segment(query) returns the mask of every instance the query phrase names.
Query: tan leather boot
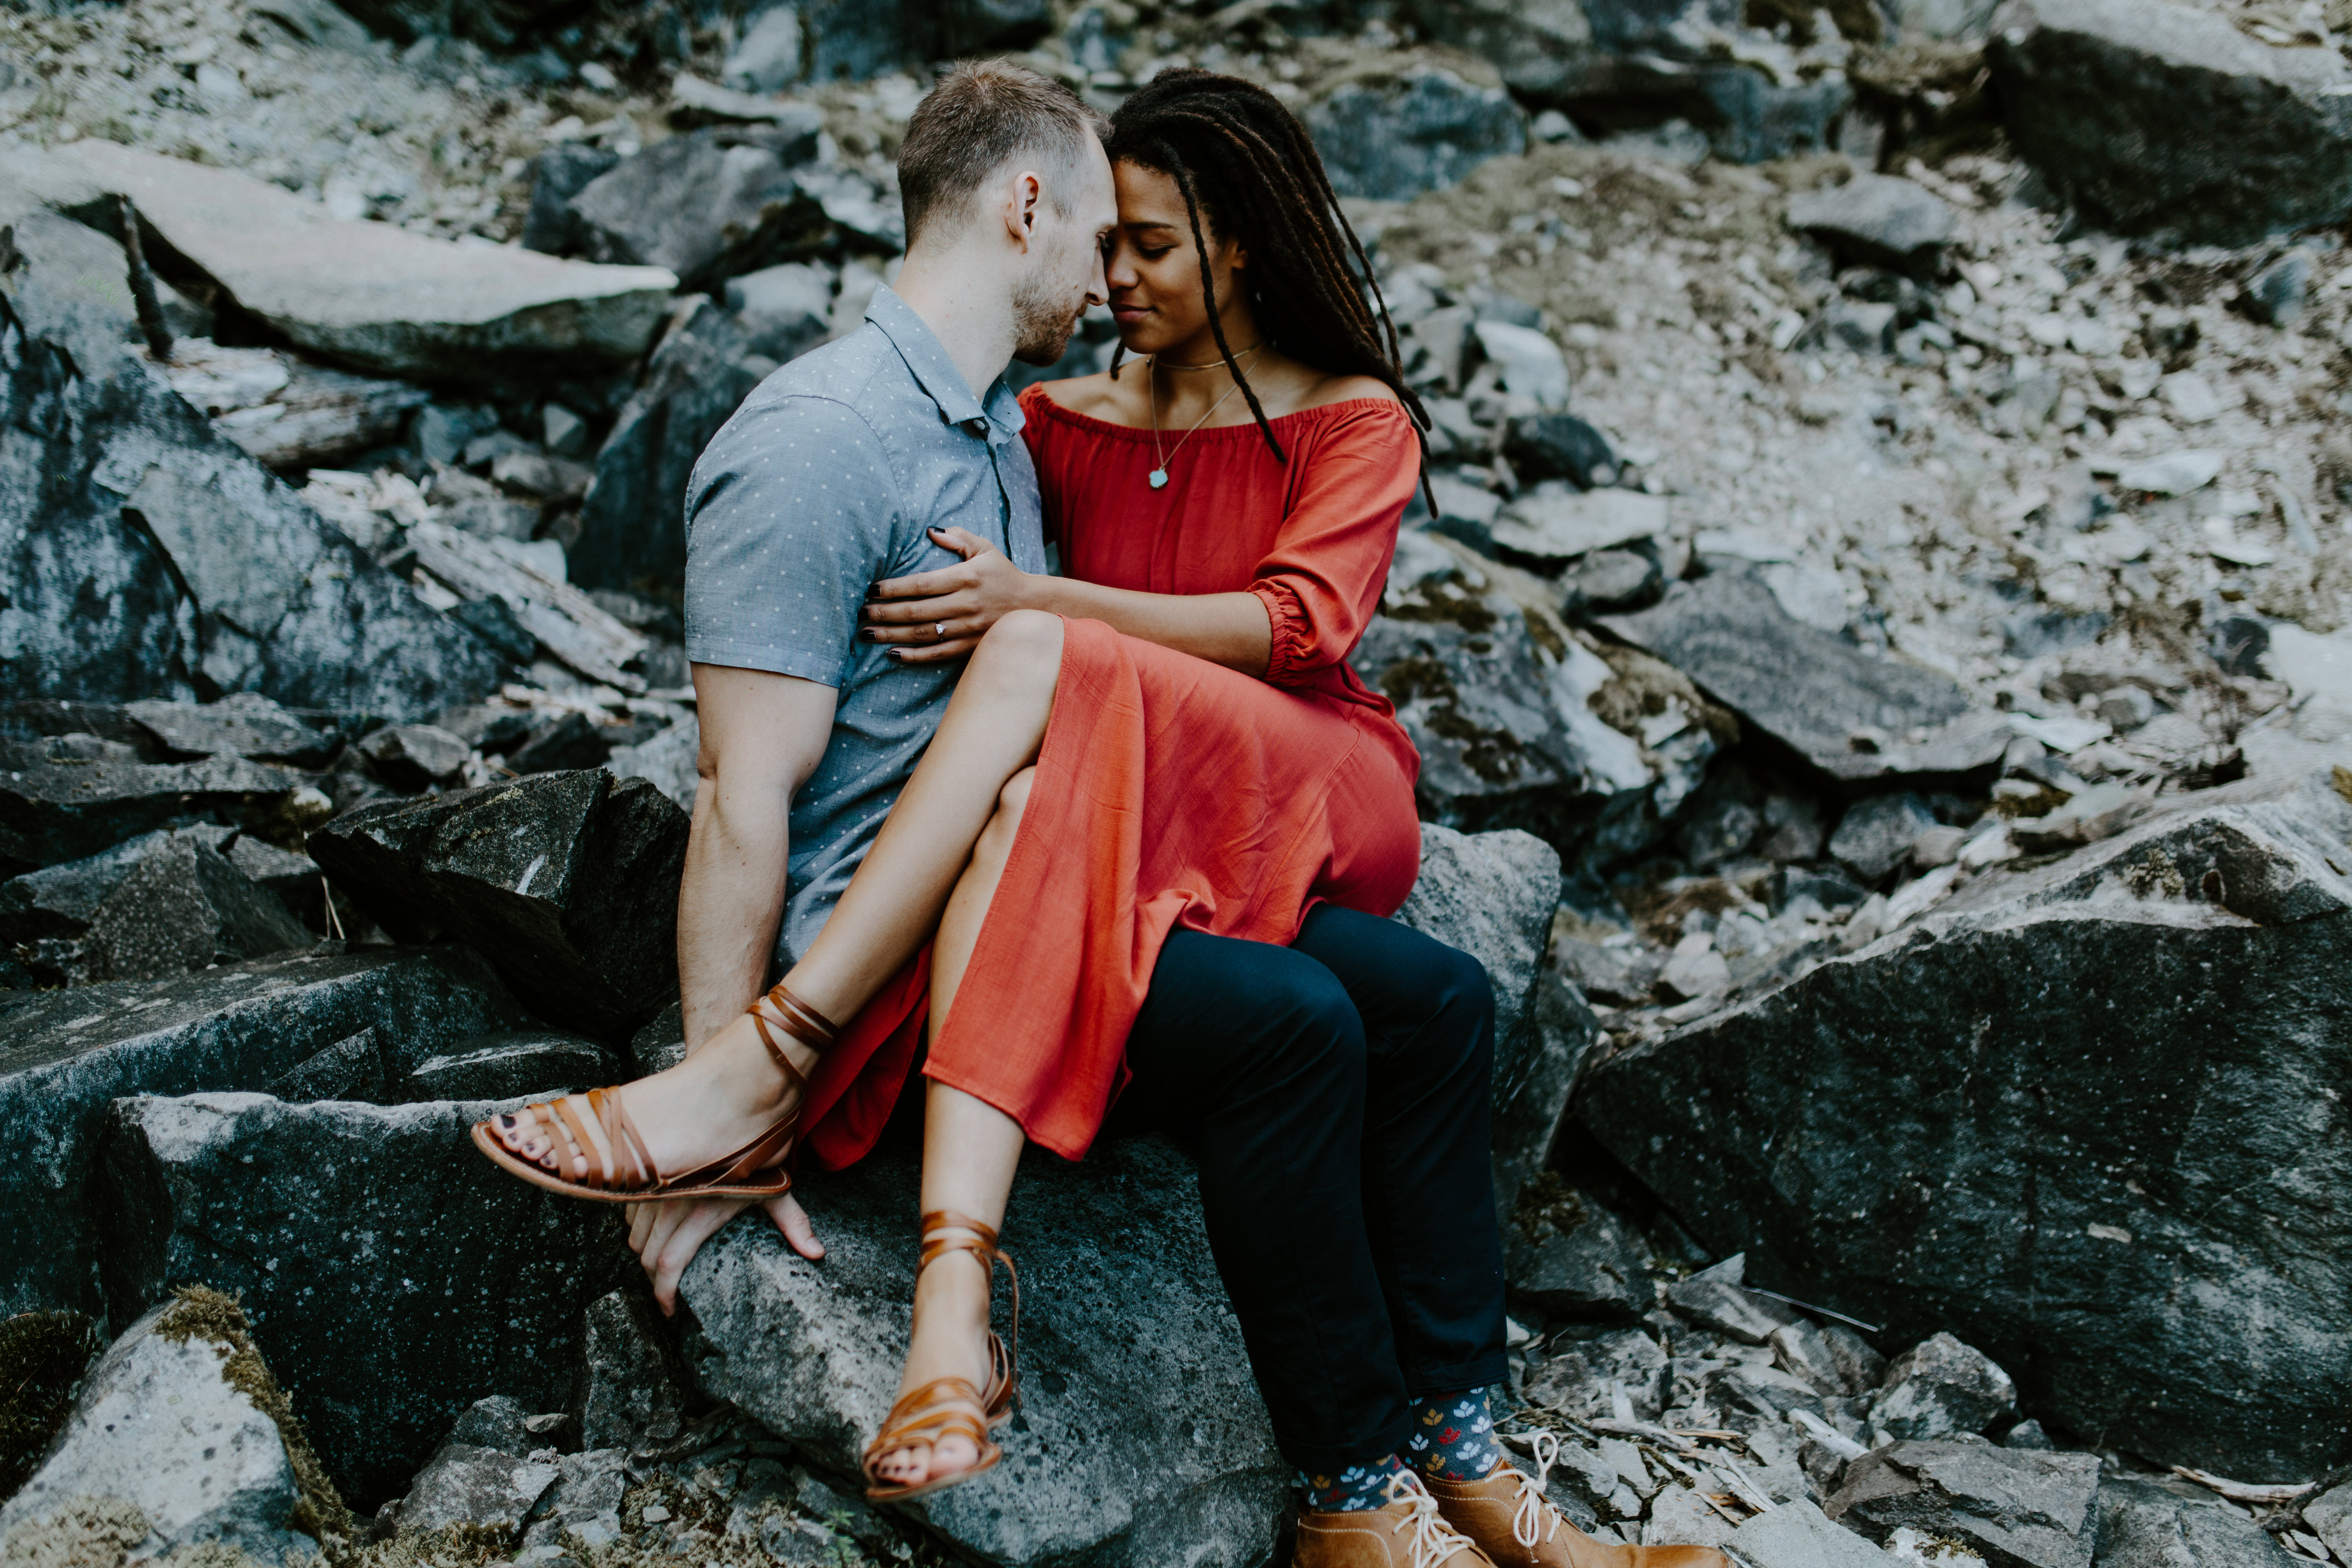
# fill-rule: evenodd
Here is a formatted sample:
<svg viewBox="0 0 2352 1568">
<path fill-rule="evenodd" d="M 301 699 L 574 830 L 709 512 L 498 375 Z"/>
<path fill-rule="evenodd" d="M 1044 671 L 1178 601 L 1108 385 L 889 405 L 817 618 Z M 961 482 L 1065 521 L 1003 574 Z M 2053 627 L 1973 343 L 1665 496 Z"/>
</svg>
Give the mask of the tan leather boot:
<svg viewBox="0 0 2352 1568">
<path fill-rule="evenodd" d="M 1538 1477 L 1530 1477 L 1507 1462 L 1475 1482 L 1426 1476 L 1423 1480 L 1446 1521 L 1476 1544 L 1498 1568 L 1731 1568 L 1725 1554 L 1712 1548 L 1680 1545 L 1633 1545 L 1597 1540 L 1578 1529 L 1549 1501 L 1540 1478 L 1550 1461 L 1538 1438 Z"/>
<path fill-rule="evenodd" d="M 1299 1509 L 1294 1568 L 1496 1568 L 1492 1560 L 1446 1521 L 1434 1500 L 1407 1474 L 1391 1482 L 1391 1501 L 1379 1510 L 1337 1512 Z"/>
</svg>

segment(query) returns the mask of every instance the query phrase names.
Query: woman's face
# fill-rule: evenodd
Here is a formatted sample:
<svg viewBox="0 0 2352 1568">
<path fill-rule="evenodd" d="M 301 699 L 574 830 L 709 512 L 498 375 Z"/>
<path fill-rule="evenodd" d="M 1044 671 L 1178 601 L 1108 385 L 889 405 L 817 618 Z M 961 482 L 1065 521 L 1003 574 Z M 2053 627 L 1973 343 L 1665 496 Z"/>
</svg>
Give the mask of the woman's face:
<svg viewBox="0 0 2352 1568">
<path fill-rule="evenodd" d="M 1109 242 L 1106 264 L 1108 303 L 1129 352 L 1145 355 L 1163 352 L 1204 335 L 1208 329 L 1199 261 L 1181 190 L 1171 174 L 1124 160 L 1113 167 L 1118 200 L 1118 222 Z M 1238 273 L 1246 266 L 1246 255 L 1237 243 L 1214 234 L 1203 214 L 1213 279 L 1221 310 L 1230 325 L 1240 296 Z"/>
</svg>

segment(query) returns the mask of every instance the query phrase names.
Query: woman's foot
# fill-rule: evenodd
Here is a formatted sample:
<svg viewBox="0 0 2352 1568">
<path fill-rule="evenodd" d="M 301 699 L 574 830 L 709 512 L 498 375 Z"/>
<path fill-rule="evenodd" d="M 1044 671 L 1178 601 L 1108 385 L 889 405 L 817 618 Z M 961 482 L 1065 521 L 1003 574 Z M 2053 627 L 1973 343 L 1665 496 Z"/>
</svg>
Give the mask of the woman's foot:
<svg viewBox="0 0 2352 1568">
<path fill-rule="evenodd" d="M 688 1172 L 741 1149 L 778 1122 L 794 1108 L 803 1089 L 776 1066 L 747 1013 L 672 1068 L 620 1087 L 615 1092 L 657 1171 L 666 1176 Z M 580 1182 L 596 1173 L 598 1161 L 605 1171 L 634 1172 L 637 1163 L 634 1150 L 612 1148 L 604 1126 L 593 1116 L 580 1117 L 593 1153 L 562 1154 L 552 1131 L 531 1115 L 514 1114 L 491 1119 L 492 1132 L 508 1151 L 561 1177 Z M 795 1037 L 782 1037 L 783 1053 L 803 1078 L 814 1071 L 819 1054 Z"/>
<path fill-rule="evenodd" d="M 946 1377 L 964 1380 L 977 1395 L 985 1396 L 992 1369 L 989 1348 L 990 1266 L 984 1255 L 952 1250 L 935 1258 L 918 1277 L 911 1342 L 897 1398 Z M 892 1486 L 913 1487 L 969 1471 L 980 1459 L 980 1447 L 969 1436 L 950 1429 L 935 1442 L 919 1442 L 878 1455 L 873 1467 L 877 1479 Z"/>
</svg>

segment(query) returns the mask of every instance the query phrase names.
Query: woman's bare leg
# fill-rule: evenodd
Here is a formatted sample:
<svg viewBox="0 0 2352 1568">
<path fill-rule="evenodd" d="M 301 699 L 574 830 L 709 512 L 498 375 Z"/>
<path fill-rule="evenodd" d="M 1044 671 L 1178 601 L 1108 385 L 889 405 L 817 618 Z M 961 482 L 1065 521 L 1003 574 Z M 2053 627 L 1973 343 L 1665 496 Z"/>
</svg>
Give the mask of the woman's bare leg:
<svg viewBox="0 0 2352 1568">
<path fill-rule="evenodd" d="M 1045 733 L 1060 670 L 1063 628 L 1059 616 L 1018 610 L 999 620 L 974 652 L 936 736 L 822 932 L 784 979 L 798 997 L 837 1023 L 846 1024 L 930 936 L 993 815 L 1005 782 L 1035 761 Z M 783 1114 L 793 1092 L 768 1056 L 748 1015 L 723 1027 L 700 1049 L 669 1070 L 624 1086 L 622 1099 L 658 1168 L 667 1172 L 688 1170 L 741 1147 Z M 545 1134 L 508 1119 L 499 1127 L 509 1147 L 553 1169 L 554 1152 Z M 814 1070 L 816 1054 L 786 1037 L 785 1052 L 803 1075 Z M 585 1176 L 588 1163 L 581 1159 L 568 1175 Z M 588 1131 L 601 1142 L 602 1129 L 591 1121 Z"/>
<path fill-rule="evenodd" d="M 993 1228 L 1000 1226 L 1024 1137 L 1019 1123 L 989 1103 L 935 1081 L 928 1086 L 920 1211 L 950 1211 Z M 920 1273 L 917 1283 L 912 1342 L 902 1373 L 900 1394 L 943 1376 L 962 1377 L 982 1391 L 988 1374 L 989 1266 L 975 1255 L 961 1251 L 946 1253 Z M 944 1024 L 969 963 L 1024 810 L 1034 769 L 1025 769 L 1009 781 L 940 921 L 933 952 L 930 1025 L 934 1039 Z M 966 1436 L 950 1433 L 935 1445 L 919 1444 L 887 1454 L 877 1468 L 885 1479 L 906 1485 L 968 1468 L 978 1459 L 977 1447 Z"/>
</svg>

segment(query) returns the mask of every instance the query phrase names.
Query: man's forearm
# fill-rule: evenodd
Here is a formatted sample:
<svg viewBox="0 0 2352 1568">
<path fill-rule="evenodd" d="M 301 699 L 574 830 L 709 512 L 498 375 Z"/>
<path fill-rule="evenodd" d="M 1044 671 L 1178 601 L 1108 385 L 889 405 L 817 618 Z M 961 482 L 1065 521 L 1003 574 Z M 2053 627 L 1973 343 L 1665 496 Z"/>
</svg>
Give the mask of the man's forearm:
<svg viewBox="0 0 2352 1568">
<path fill-rule="evenodd" d="M 747 1009 L 762 991 L 786 890 L 789 799 L 769 790 L 724 790 L 714 778 L 705 777 L 698 787 L 679 900 L 677 942 L 686 1047 L 691 1052 Z"/>
</svg>

